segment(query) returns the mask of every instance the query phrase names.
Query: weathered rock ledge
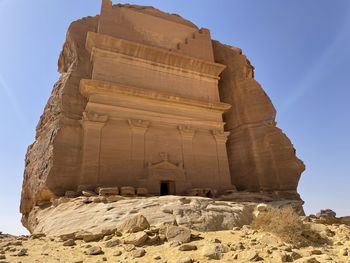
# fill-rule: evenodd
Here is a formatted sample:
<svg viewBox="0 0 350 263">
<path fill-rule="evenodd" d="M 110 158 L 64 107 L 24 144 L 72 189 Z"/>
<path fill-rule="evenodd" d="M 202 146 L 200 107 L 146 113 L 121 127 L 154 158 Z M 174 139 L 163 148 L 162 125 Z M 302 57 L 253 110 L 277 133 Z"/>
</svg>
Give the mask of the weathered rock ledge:
<svg viewBox="0 0 350 263">
<path fill-rule="evenodd" d="M 186 227 L 198 231 L 210 231 L 229 230 L 235 227 L 250 224 L 253 218 L 253 213 L 257 203 L 255 202 L 240 202 L 215 200 L 210 198 L 183 196 L 139 197 L 126 197 L 116 195 L 112 196 L 100 196 L 69 198 L 65 197 L 54 200 L 52 204 L 40 207 L 36 206 L 30 213 L 27 227 L 33 233 L 44 233 L 48 235 L 54 236 L 82 231 L 86 231 L 97 234 L 107 230 L 118 228 L 124 221 L 136 215 L 142 215 L 146 217 L 151 225 L 169 224 L 173 224 Z M 301 201 L 291 200 L 269 202 L 271 205 L 280 207 L 286 205 L 293 205 L 297 210 L 302 211 Z"/>
</svg>

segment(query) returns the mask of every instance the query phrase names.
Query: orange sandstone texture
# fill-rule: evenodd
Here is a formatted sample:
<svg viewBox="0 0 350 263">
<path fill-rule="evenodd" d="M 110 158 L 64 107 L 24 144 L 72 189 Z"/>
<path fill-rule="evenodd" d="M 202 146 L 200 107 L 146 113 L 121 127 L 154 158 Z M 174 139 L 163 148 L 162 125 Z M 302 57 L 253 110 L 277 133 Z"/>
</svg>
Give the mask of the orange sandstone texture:
<svg viewBox="0 0 350 263">
<path fill-rule="evenodd" d="M 209 196 L 226 193 L 230 190 L 265 192 L 273 199 L 299 199 L 296 190 L 304 165 L 295 155 L 295 150 L 290 141 L 276 125 L 275 118 L 276 112 L 269 98 L 255 80 L 253 68 L 240 49 L 228 46 L 212 40 L 208 29 L 200 29 L 192 23 L 176 15 L 164 13 L 151 7 L 128 5 L 114 5 L 108 0 L 102 0 L 101 15 L 81 19 L 71 24 L 58 63 L 58 70 L 62 74 L 54 88 L 37 127 L 35 141 L 27 150 L 20 211 L 23 215 L 23 224 L 28 227 L 28 217 L 33 207 L 49 204 L 55 198 L 65 195 L 78 195 L 83 191 L 95 191 L 99 187 L 120 187 L 126 195 L 201 194 Z"/>
</svg>

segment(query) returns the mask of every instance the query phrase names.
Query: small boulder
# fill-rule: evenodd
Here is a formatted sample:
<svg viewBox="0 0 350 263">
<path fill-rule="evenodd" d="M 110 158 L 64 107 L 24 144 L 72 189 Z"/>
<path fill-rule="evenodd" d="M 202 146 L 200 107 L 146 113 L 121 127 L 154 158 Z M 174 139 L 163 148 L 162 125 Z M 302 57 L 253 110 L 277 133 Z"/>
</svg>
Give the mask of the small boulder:
<svg viewBox="0 0 350 263">
<path fill-rule="evenodd" d="M 166 239 L 170 242 L 171 241 L 175 241 L 183 243 L 188 243 L 191 239 L 191 232 L 188 228 L 180 226 L 176 226 L 170 225 L 172 226 L 167 226 L 165 232 Z"/>
<path fill-rule="evenodd" d="M 138 258 L 143 257 L 146 253 L 145 249 L 141 248 L 139 249 L 135 249 L 137 250 L 132 251 L 132 253 L 131 253 L 133 258 Z"/>
<path fill-rule="evenodd" d="M 117 187 L 100 187 L 97 189 L 100 196 L 104 196 L 119 195 L 119 188 Z"/>
<path fill-rule="evenodd" d="M 131 244 L 126 244 L 123 246 L 125 251 L 128 252 L 133 251 L 135 249 L 135 245 Z"/>
<path fill-rule="evenodd" d="M 264 259 L 262 258 L 261 258 L 257 252 L 253 250 L 248 250 L 250 251 L 247 251 L 242 254 L 242 258 L 247 262 L 251 261 L 252 262 L 261 261 Z"/>
<path fill-rule="evenodd" d="M 27 256 L 28 255 L 27 252 L 28 250 L 24 248 L 20 249 L 15 255 L 15 256 L 19 256 L 19 257 L 23 256 Z"/>
<path fill-rule="evenodd" d="M 226 246 L 219 243 L 215 243 L 213 244 L 209 244 L 203 248 L 203 254 L 206 258 L 210 259 L 214 259 L 218 260 L 222 258 L 223 254 L 228 252 L 229 250 L 230 249 Z"/>
<path fill-rule="evenodd" d="M 70 239 L 66 241 L 63 243 L 63 246 L 72 246 L 76 245 L 75 241 L 72 239 Z"/>
<path fill-rule="evenodd" d="M 118 250 L 114 252 L 113 255 L 114 256 L 118 256 L 122 255 L 122 251 Z"/>
<path fill-rule="evenodd" d="M 188 244 L 184 244 L 180 246 L 179 249 L 181 251 L 190 251 L 197 250 L 197 246 L 196 245 Z"/>
<path fill-rule="evenodd" d="M 124 221 L 117 229 L 123 232 L 133 233 L 147 229 L 151 226 L 150 225 L 146 218 L 142 215 L 137 215 Z"/>
<path fill-rule="evenodd" d="M 142 246 L 146 241 L 148 237 L 148 236 L 145 232 L 141 231 L 140 232 L 134 233 L 129 234 L 129 235 L 124 238 L 124 243 L 127 244 L 131 244 L 137 246 Z"/>
<path fill-rule="evenodd" d="M 105 243 L 105 247 L 110 248 L 114 247 L 120 244 L 122 242 L 118 239 L 113 239 L 111 240 L 110 240 Z"/>
<path fill-rule="evenodd" d="M 90 247 L 86 250 L 85 251 L 84 253 L 87 255 L 96 255 L 103 254 L 103 252 L 101 248 L 102 247 L 96 246 L 92 246 Z"/>
<path fill-rule="evenodd" d="M 90 242 L 99 241 L 103 238 L 103 234 L 100 233 L 96 234 L 90 233 L 88 233 L 84 235 L 83 234 L 82 238 L 84 241 L 85 242 Z"/>
<path fill-rule="evenodd" d="M 121 187 L 120 192 L 121 195 L 124 196 L 134 196 L 135 194 L 135 188 L 130 186 L 123 186 L 125 187 Z"/>
<path fill-rule="evenodd" d="M 181 257 L 175 262 L 178 263 L 192 263 L 193 261 L 194 260 L 190 257 L 186 256 L 187 257 Z"/>
<path fill-rule="evenodd" d="M 31 234 L 30 239 L 37 239 L 47 236 L 43 233 L 33 233 L 35 234 Z"/>
<path fill-rule="evenodd" d="M 316 214 L 316 222 L 322 223 L 325 224 L 331 224 L 338 223 L 340 220 L 336 217 L 336 213 L 333 210 L 329 209 L 324 209 L 326 210 L 321 210 L 320 212 Z"/>
<path fill-rule="evenodd" d="M 95 192 L 88 190 L 83 190 L 82 193 L 83 196 L 88 197 L 96 196 L 97 194 Z"/>
<path fill-rule="evenodd" d="M 75 233 L 67 233 L 69 234 L 65 234 L 59 235 L 59 237 L 61 240 L 62 241 L 66 241 L 71 239 L 75 239 Z"/>
</svg>

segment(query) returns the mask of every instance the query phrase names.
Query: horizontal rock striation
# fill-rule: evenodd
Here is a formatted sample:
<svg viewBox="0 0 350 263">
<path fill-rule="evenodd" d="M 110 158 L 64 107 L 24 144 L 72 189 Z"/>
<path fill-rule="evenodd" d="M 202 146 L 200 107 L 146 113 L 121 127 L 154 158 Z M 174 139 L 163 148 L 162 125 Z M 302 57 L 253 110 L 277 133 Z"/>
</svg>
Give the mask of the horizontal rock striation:
<svg viewBox="0 0 350 263">
<path fill-rule="evenodd" d="M 28 214 L 34 205 L 46 202 L 57 195 L 63 194 L 68 189 L 74 189 L 76 184 L 76 176 L 79 172 L 80 166 L 80 158 L 82 130 L 80 122 L 86 102 L 81 95 L 79 91 L 79 86 L 81 78 L 88 78 L 91 74 L 91 65 L 89 59 L 89 55 L 85 48 L 85 42 L 87 31 L 96 31 L 98 19 L 98 17 L 88 17 L 72 23 L 68 30 L 67 37 L 58 61 L 58 70 L 61 74 L 60 78 L 54 86 L 53 90 L 39 122 L 37 126 L 35 142 L 28 147 L 26 158 L 20 210 L 23 215 L 23 224 L 27 226 L 26 219 Z"/>
<path fill-rule="evenodd" d="M 201 29 L 179 16 L 165 13 L 151 7 L 128 5 L 114 5 L 108 0 L 103 0 L 101 15 L 94 17 L 87 17 L 71 23 L 58 63 L 58 71 L 62 74 L 55 85 L 36 129 L 35 142 L 29 146 L 26 156 L 20 210 L 23 215 L 22 223 L 32 232 L 41 224 L 33 219 L 62 196 L 78 196 L 84 191 L 92 191 L 99 187 L 118 187 L 122 189 L 136 189 L 137 195 L 160 194 L 183 194 L 188 190 L 188 194 L 212 196 L 237 190 L 246 192 L 231 194 L 232 198 L 244 201 L 250 192 L 263 192 L 265 201 L 290 199 L 301 200 L 296 191 L 300 176 L 305 168 L 303 162 L 297 158 L 292 144 L 285 134 L 276 126 L 275 119 L 276 111 L 269 98 L 254 78 L 254 68 L 239 49 L 211 40 L 209 29 Z M 135 69 L 134 78 L 126 67 L 121 64 Z M 148 70 L 153 70 L 155 74 L 146 74 Z M 110 108 L 112 117 L 105 112 Z M 168 126 L 162 130 L 157 125 Z"/>
<path fill-rule="evenodd" d="M 296 157 L 294 147 L 288 138 L 276 125 L 275 119 L 276 115 L 276 111 L 270 99 L 259 84 L 254 78 L 254 69 L 247 58 L 242 53 L 241 49 L 225 45 L 217 41 L 213 41 L 215 61 L 227 66 L 221 76 L 219 87 L 221 101 L 232 105 L 231 109 L 224 114 L 225 127 L 225 131 L 230 132 L 227 144 L 227 149 L 232 181 L 236 186 L 238 190 L 257 191 L 281 191 L 280 195 L 293 196 L 297 196 L 296 191 L 300 176 L 305 168 L 303 162 Z"/>
</svg>

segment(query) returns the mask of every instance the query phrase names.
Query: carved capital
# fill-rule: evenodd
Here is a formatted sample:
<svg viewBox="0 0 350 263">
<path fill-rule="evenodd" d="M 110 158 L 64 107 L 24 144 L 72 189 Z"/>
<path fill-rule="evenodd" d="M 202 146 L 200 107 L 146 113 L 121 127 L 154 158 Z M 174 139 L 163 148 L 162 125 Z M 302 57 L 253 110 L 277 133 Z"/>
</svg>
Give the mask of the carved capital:
<svg viewBox="0 0 350 263">
<path fill-rule="evenodd" d="M 107 122 L 108 119 L 108 115 L 102 115 L 92 112 L 83 112 L 83 116 L 82 120 L 85 121 L 98 122 L 103 123 Z"/>
<path fill-rule="evenodd" d="M 194 135 L 196 130 L 192 127 L 188 125 L 180 125 L 179 127 L 178 125 L 178 130 L 179 130 L 183 138 L 187 138 L 192 139 Z"/>
<path fill-rule="evenodd" d="M 108 115 L 100 115 L 96 113 L 90 112 L 83 112 L 83 116 L 81 122 L 82 126 L 83 124 L 84 129 L 89 128 L 93 128 L 100 129 L 104 126 L 108 119 Z"/>
<path fill-rule="evenodd" d="M 230 132 L 226 132 L 222 130 L 212 130 L 211 132 L 217 143 L 226 143 L 227 137 L 229 136 Z"/>
<path fill-rule="evenodd" d="M 131 129 L 136 131 L 137 130 L 144 132 L 147 130 L 150 124 L 150 122 L 145 120 L 137 119 L 128 119 L 128 122 Z"/>
<path fill-rule="evenodd" d="M 144 128 L 148 128 L 150 123 L 149 121 L 138 119 L 128 119 L 128 124 L 129 122 L 130 127 L 134 128 L 134 127 L 138 128 L 136 127 Z"/>
</svg>

